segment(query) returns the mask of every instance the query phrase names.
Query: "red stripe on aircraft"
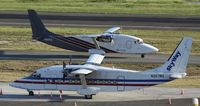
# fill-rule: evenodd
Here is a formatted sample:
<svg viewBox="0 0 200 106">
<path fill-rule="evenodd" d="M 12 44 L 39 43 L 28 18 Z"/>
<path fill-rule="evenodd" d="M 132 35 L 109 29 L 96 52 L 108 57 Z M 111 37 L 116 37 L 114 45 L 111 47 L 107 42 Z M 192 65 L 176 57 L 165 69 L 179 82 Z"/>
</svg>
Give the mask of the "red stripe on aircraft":
<svg viewBox="0 0 200 106">
<path fill-rule="evenodd" d="M 82 44 L 78 41 L 76 41 L 72 40 L 67 37 L 60 36 L 56 36 L 56 38 L 61 40 L 65 42 L 68 42 L 69 44 L 73 44 L 78 46 L 87 50 L 91 48 L 86 45 Z"/>
<path fill-rule="evenodd" d="M 89 42 L 87 42 L 83 40 L 77 39 L 79 38 L 71 37 L 57 36 L 53 37 L 59 40 L 61 40 L 65 43 L 71 44 L 77 47 L 79 47 L 86 50 L 87 51 L 89 49 L 95 48 L 95 45 Z M 117 53 L 117 52 L 103 47 L 99 47 L 103 49 L 108 53 L 108 52 L 113 53 Z"/>
<path fill-rule="evenodd" d="M 69 41 L 71 40 L 66 41 L 62 39 L 59 37 L 53 37 L 56 39 L 68 44 L 73 45 L 79 48 L 85 49 L 87 52 L 88 49 L 77 44 L 78 43 L 74 44 L 74 42 Z"/>
<path fill-rule="evenodd" d="M 70 83 L 56 82 L 43 82 L 29 81 L 23 81 L 17 80 L 13 82 L 18 83 L 22 83 L 37 84 L 51 84 L 66 85 L 81 85 L 81 83 Z M 125 83 L 121 84 L 119 83 L 107 84 L 103 83 L 105 84 L 93 84 L 95 83 L 91 84 L 90 83 L 86 85 L 91 85 L 106 86 L 153 86 L 158 84 L 123 84 Z"/>
<path fill-rule="evenodd" d="M 95 45 L 89 42 L 84 41 L 74 37 L 66 37 L 71 40 L 79 43 L 83 45 L 86 45 L 90 48 L 96 48 Z"/>
</svg>

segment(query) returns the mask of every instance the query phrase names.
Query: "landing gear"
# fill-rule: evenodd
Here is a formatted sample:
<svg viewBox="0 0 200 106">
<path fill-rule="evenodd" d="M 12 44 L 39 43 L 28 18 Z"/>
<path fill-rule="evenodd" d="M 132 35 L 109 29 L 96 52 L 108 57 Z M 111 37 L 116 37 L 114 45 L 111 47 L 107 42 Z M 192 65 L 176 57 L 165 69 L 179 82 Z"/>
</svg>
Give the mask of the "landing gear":
<svg viewBox="0 0 200 106">
<path fill-rule="evenodd" d="M 34 92 L 32 91 L 28 91 L 29 95 L 29 96 L 33 96 L 34 94 Z"/>
<path fill-rule="evenodd" d="M 141 58 L 144 58 L 145 56 L 145 54 L 141 54 Z"/>
<path fill-rule="evenodd" d="M 92 99 L 92 95 L 85 95 L 85 99 Z"/>
</svg>

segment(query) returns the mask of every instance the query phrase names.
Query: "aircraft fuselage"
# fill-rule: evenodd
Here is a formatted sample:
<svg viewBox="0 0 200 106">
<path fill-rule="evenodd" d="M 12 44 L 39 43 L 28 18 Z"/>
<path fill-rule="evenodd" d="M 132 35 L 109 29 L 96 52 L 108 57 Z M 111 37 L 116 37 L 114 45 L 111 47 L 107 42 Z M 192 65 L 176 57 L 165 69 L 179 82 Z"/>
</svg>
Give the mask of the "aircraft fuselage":
<svg viewBox="0 0 200 106">
<path fill-rule="evenodd" d="M 87 65 L 89 66 L 83 65 L 70 65 L 65 68 L 71 71 L 76 70 L 83 67 L 87 69 L 87 68 L 91 69 L 95 68 L 96 71 L 86 76 L 87 86 L 90 87 L 95 87 L 100 88 L 100 91 L 110 92 L 119 91 L 125 91 L 138 89 L 155 85 L 166 82 L 171 81 L 170 76 L 169 74 L 158 73 L 154 73 L 146 71 L 145 72 L 135 71 L 120 69 L 110 68 L 99 66 Z M 81 88 L 81 84 L 79 76 L 74 75 L 70 75 L 63 77 L 63 70 L 62 65 L 57 65 L 59 66 L 54 66 L 43 68 L 42 68 L 38 70 L 30 76 L 17 80 L 10 84 L 12 86 L 19 88 L 30 90 L 59 90 L 72 91 L 76 91 Z"/>
</svg>

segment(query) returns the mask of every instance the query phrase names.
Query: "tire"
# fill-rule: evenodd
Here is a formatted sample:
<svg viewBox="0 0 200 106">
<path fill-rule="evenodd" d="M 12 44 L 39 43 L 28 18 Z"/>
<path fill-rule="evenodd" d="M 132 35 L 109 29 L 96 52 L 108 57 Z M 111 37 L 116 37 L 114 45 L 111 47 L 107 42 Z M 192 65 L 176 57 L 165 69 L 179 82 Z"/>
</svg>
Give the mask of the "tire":
<svg viewBox="0 0 200 106">
<path fill-rule="evenodd" d="M 92 95 L 85 95 L 85 99 L 92 99 Z"/>
<path fill-rule="evenodd" d="M 33 96 L 34 94 L 34 92 L 32 91 L 27 91 L 29 92 L 29 96 Z"/>
</svg>

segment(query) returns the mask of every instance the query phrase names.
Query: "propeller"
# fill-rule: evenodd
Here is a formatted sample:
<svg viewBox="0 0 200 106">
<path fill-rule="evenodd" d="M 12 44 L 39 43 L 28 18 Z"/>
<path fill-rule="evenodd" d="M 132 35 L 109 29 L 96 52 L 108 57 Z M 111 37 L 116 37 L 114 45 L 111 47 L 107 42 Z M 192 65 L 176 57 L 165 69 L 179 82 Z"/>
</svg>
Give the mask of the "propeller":
<svg viewBox="0 0 200 106">
<path fill-rule="evenodd" d="M 66 64 L 63 60 L 63 70 L 65 70 Z"/>
<path fill-rule="evenodd" d="M 66 73 L 67 73 L 65 69 L 66 68 L 66 64 L 63 60 L 63 83 L 65 81 Z"/>
<path fill-rule="evenodd" d="M 65 81 L 65 77 L 67 77 L 69 73 L 68 74 L 68 70 L 66 70 L 66 64 L 63 60 L 63 81 Z M 72 60 L 72 55 L 70 55 L 69 57 L 70 61 L 69 59 L 69 65 L 73 63 L 71 62 Z"/>
</svg>

